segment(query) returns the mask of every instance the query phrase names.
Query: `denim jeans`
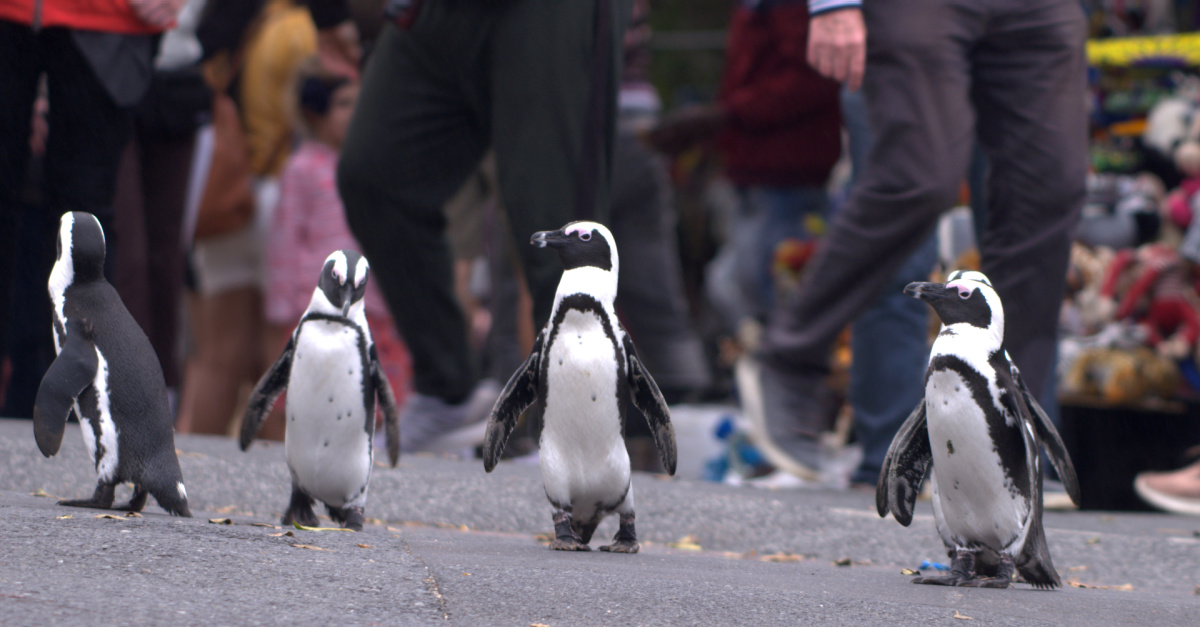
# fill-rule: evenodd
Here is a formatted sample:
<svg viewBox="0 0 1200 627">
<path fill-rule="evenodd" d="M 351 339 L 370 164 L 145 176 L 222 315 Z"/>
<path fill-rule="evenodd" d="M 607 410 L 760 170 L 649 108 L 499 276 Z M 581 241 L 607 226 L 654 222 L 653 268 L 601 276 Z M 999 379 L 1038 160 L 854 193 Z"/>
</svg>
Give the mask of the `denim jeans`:
<svg viewBox="0 0 1200 627">
<path fill-rule="evenodd" d="M 739 208 L 734 221 L 732 235 L 736 253 L 736 277 L 749 309 L 746 314 L 761 319 L 773 308 L 776 292 L 772 271 L 773 258 L 778 244 L 788 238 L 806 241 L 820 237 L 820 228 L 813 230 L 814 218 L 824 225 L 829 207 L 828 193 L 822 187 L 787 187 L 751 186 L 739 188 Z"/>
</svg>

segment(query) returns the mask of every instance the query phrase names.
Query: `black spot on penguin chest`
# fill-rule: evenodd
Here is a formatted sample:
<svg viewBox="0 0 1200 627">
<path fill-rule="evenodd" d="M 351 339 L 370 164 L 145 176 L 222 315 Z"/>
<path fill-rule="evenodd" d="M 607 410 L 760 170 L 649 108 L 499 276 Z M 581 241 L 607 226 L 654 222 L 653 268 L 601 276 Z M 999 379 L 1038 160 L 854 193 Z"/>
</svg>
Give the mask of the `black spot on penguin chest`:
<svg viewBox="0 0 1200 627">
<path fill-rule="evenodd" d="M 550 362 L 551 351 L 558 341 L 567 342 L 574 338 L 562 337 L 562 324 L 569 312 L 573 311 L 594 316 L 601 326 L 606 337 L 613 350 L 613 361 L 616 368 L 616 393 L 622 434 L 624 433 L 626 408 L 623 400 L 629 397 L 625 366 L 624 353 L 616 334 L 617 329 L 600 301 L 589 294 L 579 293 L 563 297 L 549 325 L 549 333 L 545 344 L 538 381 L 538 394 L 539 402 L 544 410 L 548 392 L 548 373 L 550 368 L 562 364 Z M 591 395 L 592 402 L 598 400 L 594 391 Z"/>
<path fill-rule="evenodd" d="M 950 371 L 955 373 L 964 381 L 973 400 L 982 410 L 988 430 L 988 436 L 999 459 L 1004 473 L 1008 481 L 1008 488 L 1028 500 L 1031 492 L 1031 484 L 1026 457 L 1025 444 L 1021 415 L 1013 404 L 1015 402 L 1006 386 L 1001 385 L 1000 404 L 1016 418 L 1013 426 L 1007 424 L 1006 417 L 997 409 L 990 392 L 987 379 L 964 360 L 954 355 L 938 355 L 931 360 L 927 371 L 926 380 L 936 371 Z M 953 443 L 948 440 L 945 444 L 948 454 L 955 454 Z"/>
</svg>

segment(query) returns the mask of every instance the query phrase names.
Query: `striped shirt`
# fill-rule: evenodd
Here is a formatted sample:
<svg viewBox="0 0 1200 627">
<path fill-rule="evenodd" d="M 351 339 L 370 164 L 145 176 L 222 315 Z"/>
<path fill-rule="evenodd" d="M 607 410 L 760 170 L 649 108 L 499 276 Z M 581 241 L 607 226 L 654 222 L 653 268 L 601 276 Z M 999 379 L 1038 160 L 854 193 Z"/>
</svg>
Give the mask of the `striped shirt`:
<svg viewBox="0 0 1200 627">
<path fill-rule="evenodd" d="M 310 303 L 327 255 L 338 249 L 361 251 L 346 222 L 343 206 L 336 188 L 336 169 L 338 154 L 333 148 L 314 141 L 304 141 L 290 157 L 281 176 L 280 198 L 273 216 L 273 223 L 267 237 L 267 284 L 264 307 L 265 319 L 274 324 L 296 324 Z M 383 296 L 375 283 L 369 279 L 365 305 L 369 317 L 390 318 Z"/>
</svg>

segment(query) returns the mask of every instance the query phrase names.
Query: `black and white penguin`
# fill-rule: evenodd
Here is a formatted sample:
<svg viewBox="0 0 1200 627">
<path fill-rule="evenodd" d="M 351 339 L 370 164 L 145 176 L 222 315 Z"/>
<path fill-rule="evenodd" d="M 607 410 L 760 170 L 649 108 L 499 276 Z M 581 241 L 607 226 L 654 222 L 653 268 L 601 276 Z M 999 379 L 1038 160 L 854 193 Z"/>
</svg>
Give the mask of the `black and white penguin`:
<svg viewBox="0 0 1200 627">
<path fill-rule="evenodd" d="M 369 267 L 367 260 L 354 250 L 339 250 L 328 255 L 309 305 L 279 358 L 261 378 L 248 402 L 241 429 L 240 446 L 245 451 L 281 393 L 287 388 L 285 450 L 292 481 L 292 496 L 282 524 L 315 526 L 319 523 L 313 509 L 314 499 L 325 503 L 331 519 L 349 529 L 361 530 L 373 460 L 372 442 L 375 430 L 376 402 L 377 396 L 384 414 L 390 466 L 396 467 L 400 451 L 398 413 L 393 391 L 380 365 L 368 326 L 364 304 Z"/>
<path fill-rule="evenodd" d="M 123 304 L 117 292 L 104 278 L 105 236 L 98 220 L 90 213 L 74 212 L 61 216 L 55 263 L 47 282 L 53 310 L 53 336 L 57 356 L 41 381 L 34 407 L 34 435 L 40 451 L 46 458 L 58 453 L 69 414 L 74 412 L 81 425 L 84 442 L 98 473 L 98 483 L 92 498 L 60 501 L 60 505 L 141 511 L 149 494 L 170 514 L 191 517 L 174 444 L 173 423 L 162 369 L 150 341 Z M 132 482 L 134 491 L 130 502 L 113 507 L 115 485 Z"/>
<path fill-rule="evenodd" d="M 618 256 L 615 241 L 607 228 L 595 222 L 572 222 L 559 230 L 534 233 L 531 244 L 556 249 L 564 267 L 548 324 L 538 336 L 530 356 L 512 376 L 495 405 L 489 419 L 483 451 L 486 472 L 492 472 L 521 413 L 537 402 L 543 418 L 539 457 L 545 492 L 554 509 L 555 538 L 550 547 L 556 550 L 589 550 L 588 544 L 599 522 L 610 513 L 619 513 L 619 529 L 612 544 L 600 548 L 605 551 L 632 553 L 638 552 L 629 457 L 623 439 L 626 406 L 629 402 L 645 415 L 666 471 L 673 476 L 676 466 L 676 441 L 667 406 L 658 388 L 639 359 L 632 342 L 615 315 L 614 300 L 617 292 Z"/>
<path fill-rule="evenodd" d="M 1001 302 L 986 275 L 975 271 L 955 271 L 945 284 L 913 282 L 904 291 L 931 304 L 943 323 L 933 346 L 926 374 L 925 396 L 896 434 L 884 461 L 876 493 L 877 510 L 882 517 L 890 511 L 904 527 L 911 523 L 914 504 L 927 468 L 932 463 L 933 508 L 938 531 L 953 558 L 949 575 L 914 578 L 914 583 L 999 588 L 1009 587 L 1015 569 L 1029 583 L 1042 589 L 1062 585 L 1052 563 L 1042 524 L 1042 471 L 1039 452 L 1044 446 L 1069 496 L 1078 504 L 1079 490 L 1074 468 L 1058 432 L 1022 380 L 1004 347 L 1004 314 Z"/>
</svg>

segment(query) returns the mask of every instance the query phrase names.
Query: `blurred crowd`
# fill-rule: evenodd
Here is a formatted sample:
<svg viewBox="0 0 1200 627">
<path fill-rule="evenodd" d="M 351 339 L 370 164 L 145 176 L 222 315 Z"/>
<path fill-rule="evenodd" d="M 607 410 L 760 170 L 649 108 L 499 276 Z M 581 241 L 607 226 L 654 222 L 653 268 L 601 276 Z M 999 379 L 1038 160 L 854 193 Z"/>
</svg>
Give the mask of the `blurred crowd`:
<svg viewBox="0 0 1200 627">
<path fill-rule="evenodd" d="M 151 340 L 161 362 L 181 433 L 233 434 L 249 391 L 287 341 L 310 300 L 326 254 L 341 247 L 361 251 L 372 263 L 366 317 L 402 412 L 405 451 L 457 452 L 479 443 L 491 404 L 548 319 L 560 268 L 526 244 L 531 233 L 587 218 L 608 224 L 621 251 L 617 312 L 669 403 L 746 402 L 746 426 L 765 455 L 748 466 L 768 484 L 828 483 L 847 439 L 862 445 L 843 482 L 874 487 L 891 436 L 921 397 L 930 321 L 927 306 L 900 293 L 903 285 L 958 266 L 982 267 L 1026 321 L 1010 323 L 1010 350 L 1037 394 L 1053 409 L 1055 333 L 1071 239 L 1085 196 L 1084 19 L 1077 0 L 1046 3 L 1042 47 L 958 14 L 940 17 L 978 42 L 978 53 L 957 61 L 905 13 L 838 0 L 742 0 L 732 3 L 721 84 L 714 100 L 666 111 L 651 78 L 650 0 L 459 2 L 436 0 L 17 0 L 0 8 L 0 416 L 30 416 L 41 376 L 54 358 L 46 290 L 59 214 L 77 209 L 97 215 L 107 235 L 106 275 Z M 974 209 L 975 259 L 935 232 L 941 214 L 957 204 Z M 627 424 L 635 466 L 655 467 L 644 423 Z M 536 454 L 538 416 L 529 416 L 508 447 L 511 456 Z M 273 415 L 259 437 L 283 439 L 283 418 Z M 1023 135 L 1040 150 L 1006 141 Z M 987 63 L 1004 57 L 1008 71 Z"/>
</svg>

